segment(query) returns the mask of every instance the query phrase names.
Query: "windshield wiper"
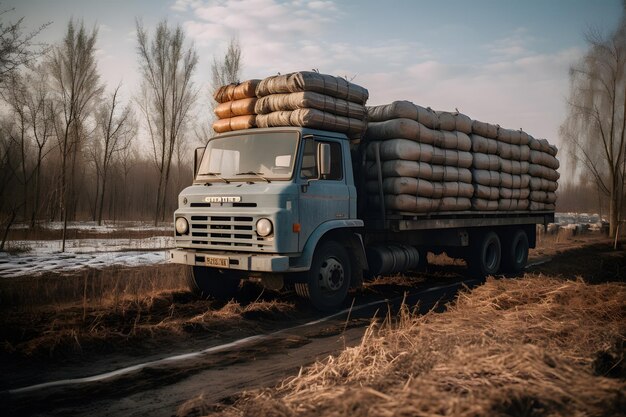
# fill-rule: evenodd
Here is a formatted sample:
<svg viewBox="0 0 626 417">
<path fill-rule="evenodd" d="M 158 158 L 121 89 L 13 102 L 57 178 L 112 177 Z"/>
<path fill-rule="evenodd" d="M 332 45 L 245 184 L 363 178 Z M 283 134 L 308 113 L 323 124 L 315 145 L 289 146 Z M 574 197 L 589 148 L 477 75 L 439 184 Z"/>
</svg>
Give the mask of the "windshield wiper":
<svg viewBox="0 0 626 417">
<path fill-rule="evenodd" d="M 203 173 L 198 175 L 206 175 L 215 176 L 222 180 L 229 185 L 230 181 L 220 175 L 222 173 L 216 172 L 206 172 L 208 173 Z"/>
<path fill-rule="evenodd" d="M 244 175 L 254 175 L 264 180 L 269 183 L 271 182 L 269 179 L 263 176 L 264 173 L 260 172 L 249 171 L 245 172 L 242 172 L 235 174 L 239 176 Z"/>
</svg>

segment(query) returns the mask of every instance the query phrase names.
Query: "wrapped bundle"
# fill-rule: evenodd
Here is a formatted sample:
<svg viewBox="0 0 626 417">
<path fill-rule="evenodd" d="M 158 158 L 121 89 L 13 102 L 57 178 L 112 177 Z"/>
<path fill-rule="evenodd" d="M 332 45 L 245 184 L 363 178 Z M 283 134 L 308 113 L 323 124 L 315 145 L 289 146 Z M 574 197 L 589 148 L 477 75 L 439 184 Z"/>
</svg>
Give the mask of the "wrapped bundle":
<svg viewBox="0 0 626 417">
<path fill-rule="evenodd" d="M 531 137 L 529 143 L 530 152 L 529 157 L 530 162 L 528 171 L 531 177 L 529 184 L 530 193 L 529 197 L 530 201 L 530 210 L 554 210 L 556 199 L 556 192 L 558 185 L 557 181 L 560 176 L 557 170 L 560 164 L 556 158 L 557 148 L 544 139 L 536 139 Z"/>
<path fill-rule="evenodd" d="M 364 105 L 368 97 L 368 90 L 342 78 L 329 75 L 303 71 L 282 75 L 267 77 L 260 82 L 256 89 L 257 102 L 255 106 L 257 127 L 299 126 L 345 133 L 357 144 L 366 128 L 366 110 Z"/>
<path fill-rule="evenodd" d="M 471 127 L 472 133 L 485 138 L 490 139 L 495 139 L 497 138 L 499 126 L 475 120 L 474 120 Z"/>
<path fill-rule="evenodd" d="M 293 111 L 299 109 L 314 109 L 340 116 L 362 120 L 365 118 L 365 107 L 362 105 L 315 92 L 306 91 L 286 94 L 274 94 L 262 97 L 257 100 L 254 108 L 255 114 L 266 114 L 279 111 Z"/>
<path fill-rule="evenodd" d="M 529 170 L 529 159 L 530 149 L 528 145 L 530 137 L 527 133 L 520 130 L 512 130 L 499 127 L 497 131 L 497 152 L 501 162 L 500 166 L 501 180 L 498 204 L 498 210 L 506 211 L 513 210 L 527 210 L 529 205 L 528 200 L 530 192 L 529 186 L 530 178 L 528 174 Z"/>
<path fill-rule="evenodd" d="M 472 143 L 473 166 L 472 175 L 472 181 L 474 189 L 474 197 L 472 200 L 472 209 L 482 211 L 498 210 L 499 188 L 502 181 L 500 171 L 501 159 L 498 155 L 498 142 L 495 138 L 497 135 L 497 126 L 477 121 L 472 121 L 472 129 L 475 133 L 470 134 L 470 139 Z"/>
<path fill-rule="evenodd" d="M 379 205 L 383 204 L 387 210 L 403 214 L 409 214 L 464 210 L 471 208 L 471 199 L 474 193 L 471 176 L 472 158 L 471 149 L 472 143 L 468 135 L 471 131 L 471 119 L 459 113 L 435 112 L 407 101 L 397 101 L 387 105 L 368 107 L 368 124 L 365 137 L 366 141 L 367 177 L 366 191 L 372 204 Z M 378 168 L 375 162 L 377 153 L 381 160 L 382 190 L 377 180 Z"/>
<path fill-rule="evenodd" d="M 427 180 L 442 182 L 454 182 L 471 183 L 471 172 L 469 169 L 450 166 L 434 165 L 425 162 L 401 160 L 390 160 L 382 162 L 382 173 L 383 177 L 400 177 L 419 178 Z M 375 161 L 367 161 L 367 179 L 377 179 Z"/>
<path fill-rule="evenodd" d="M 315 72 L 302 71 L 293 73 L 268 77 L 262 80 L 256 88 L 256 97 L 263 97 L 275 94 L 282 94 L 307 91 L 315 92 L 363 105 L 366 103 L 369 95 L 368 90 L 362 87 L 352 83 L 343 78 Z"/>
<path fill-rule="evenodd" d="M 256 102 L 255 90 L 260 80 L 253 79 L 237 84 L 231 84 L 220 87 L 214 94 L 214 98 L 218 104 L 214 111 L 218 119 L 213 125 L 213 128 L 216 133 L 221 133 L 236 130 L 252 128 L 256 126 L 254 109 Z"/>
<path fill-rule="evenodd" d="M 336 115 L 318 110 L 309 108 L 302 108 L 292 111 L 278 111 L 267 114 L 258 114 L 256 117 L 256 125 L 261 128 L 268 127 L 293 126 L 299 126 L 345 133 L 351 137 L 360 135 L 365 130 L 365 121 Z"/>
<path fill-rule="evenodd" d="M 468 135 L 459 131 L 444 131 L 431 129 L 414 120 L 402 118 L 379 122 L 368 122 L 365 139 L 373 141 L 401 138 L 415 141 L 419 143 L 428 144 L 441 148 L 466 151 L 470 151 L 471 147 L 471 141 Z"/>
<path fill-rule="evenodd" d="M 410 119 L 416 121 L 425 126 L 431 129 L 437 129 L 438 123 L 438 116 L 432 109 L 419 106 L 409 101 L 395 101 L 389 104 L 377 106 L 367 107 L 368 117 L 368 122 L 378 122 L 396 119 Z"/>
</svg>

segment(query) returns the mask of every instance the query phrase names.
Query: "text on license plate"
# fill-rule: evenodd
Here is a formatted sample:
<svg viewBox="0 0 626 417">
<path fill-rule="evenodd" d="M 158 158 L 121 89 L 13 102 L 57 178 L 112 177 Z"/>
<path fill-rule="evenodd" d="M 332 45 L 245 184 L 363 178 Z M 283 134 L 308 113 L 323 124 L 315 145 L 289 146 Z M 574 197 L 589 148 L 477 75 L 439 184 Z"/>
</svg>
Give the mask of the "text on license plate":
<svg viewBox="0 0 626 417">
<path fill-rule="evenodd" d="M 207 256 L 205 260 L 205 265 L 215 267 L 228 268 L 229 266 L 229 258 L 227 257 L 211 257 Z"/>
</svg>

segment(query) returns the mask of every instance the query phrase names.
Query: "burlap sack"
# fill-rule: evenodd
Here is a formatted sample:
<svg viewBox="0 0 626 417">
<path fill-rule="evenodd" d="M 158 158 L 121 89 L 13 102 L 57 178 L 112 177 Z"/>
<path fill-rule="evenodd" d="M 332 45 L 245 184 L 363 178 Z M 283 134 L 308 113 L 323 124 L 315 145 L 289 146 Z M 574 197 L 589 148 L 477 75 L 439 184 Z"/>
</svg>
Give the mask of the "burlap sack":
<svg viewBox="0 0 626 417">
<path fill-rule="evenodd" d="M 491 139 L 481 136 L 477 134 L 471 134 L 470 139 L 472 143 L 472 151 L 475 152 L 489 154 L 497 154 L 498 147 L 498 143 L 495 139 Z"/>
<path fill-rule="evenodd" d="M 500 170 L 506 173 L 518 175 L 523 174 L 528 174 L 529 164 L 527 161 L 517 161 L 500 158 Z"/>
<path fill-rule="evenodd" d="M 529 207 L 530 211 L 554 211 L 555 209 L 555 204 L 549 204 L 531 201 Z"/>
<path fill-rule="evenodd" d="M 542 165 L 555 170 L 559 168 L 559 161 L 553 156 L 546 152 L 531 150 L 529 159 L 531 163 L 536 164 Z"/>
<path fill-rule="evenodd" d="M 486 200 L 496 200 L 500 198 L 500 188 L 496 187 L 485 186 L 477 183 L 473 185 L 474 189 L 474 197 L 479 199 Z"/>
<path fill-rule="evenodd" d="M 532 150 L 544 152 L 549 154 L 552 156 L 556 157 L 558 150 L 556 146 L 552 145 L 545 139 L 536 139 L 531 137 L 530 142 L 529 140 L 529 145 Z"/>
<path fill-rule="evenodd" d="M 471 184 L 455 182 L 432 182 L 427 180 L 405 177 L 388 177 L 383 180 L 383 192 L 386 194 L 407 194 L 430 198 L 455 197 L 462 197 L 471 198 L 473 194 L 473 188 Z M 370 180 L 366 185 L 367 193 L 374 194 L 378 193 L 378 182 Z"/>
<path fill-rule="evenodd" d="M 500 177 L 501 181 L 500 186 L 505 188 L 516 189 L 525 188 L 529 188 L 530 176 L 528 175 L 512 175 L 507 173 L 501 172 Z"/>
<path fill-rule="evenodd" d="M 506 199 L 514 199 L 518 200 L 523 199 L 528 199 L 530 194 L 530 189 L 528 188 L 515 189 L 505 188 L 499 188 L 499 198 Z"/>
<path fill-rule="evenodd" d="M 502 128 L 498 128 L 497 139 L 498 141 L 514 145 L 527 145 L 530 139 L 529 135 L 522 131 Z"/>
<path fill-rule="evenodd" d="M 282 75 L 278 75 L 265 78 L 258 85 L 256 89 L 256 97 L 263 97 L 272 94 L 281 94 L 307 91 L 311 91 L 338 98 L 364 105 L 368 98 L 368 90 L 358 85 L 352 83 L 343 78 L 333 76 L 314 72 L 303 71 Z"/>
<path fill-rule="evenodd" d="M 214 98 L 216 102 L 221 103 L 248 98 L 256 97 L 255 91 L 257 86 L 261 80 L 253 79 L 251 80 L 245 81 L 239 84 L 231 84 L 219 87 L 214 94 Z"/>
<path fill-rule="evenodd" d="M 392 139 L 408 139 L 446 149 L 452 149 L 464 151 L 468 151 L 472 148 L 470 139 L 466 134 L 457 131 L 453 132 L 434 130 L 427 127 L 413 120 L 404 118 L 396 119 L 379 122 L 368 122 L 367 129 L 365 136 L 366 140 L 371 141 L 376 141 Z"/>
<path fill-rule="evenodd" d="M 221 133 L 230 131 L 248 129 L 256 127 L 255 120 L 256 116 L 252 115 L 245 115 L 243 116 L 238 116 L 230 118 L 217 120 L 212 126 L 216 133 Z"/>
<path fill-rule="evenodd" d="M 363 105 L 336 98 L 331 96 L 309 91 L 286 94 L 273 94 L 259 98 L 254 109 L 256 114 L 266 114 L 278 111 L 291 111 L 299 109 L 308 108 L 315 109 L 345 117 L 363 120 L 366 114 L 365 108 Z"/>
<path fill-rule="evenodd" d="M 365 128 L 365 122 L 361 120 L 339 116 L 313 109 L 299 109 L 292 111 L 280 111 L 256 116 L 256 125 L 261 128 L 268 127 L 295 126 L 326 130 L 344 133 L 351 137 L 359 136 Z"/>
<path fill-rule="evenodd" d="M 489 170 L 494 171 L 498 171 L 500 168 L 500 157 L 496 155 L 492 155 L 483 153 L 479 153 L 473 152 L 473 162 L 472 167 L 476 169 Z"/>
<path fill-rule="evenodd" d="M 427 144 L 420 143 L 405 139 L 393 139 L 380 142 L 371 142 L 367 149 L 367 155 L 368 159 L 374 159 L 375 156 L 374 147 L 378 143 L 380 144 L 380 155 L 383 160 L 389 160 L 400 159 L 427 162 L 437 165 L 455 166 L 465 168 L 471 167 L 472 161 L 472 155 L 468 152 L 437 148 Z"/>
<path fill-rule="evenodd" d="M 503 142 L 498 142 L 498 149 L 497 153 L 501 158 L 505 159 L 521 161 L 528 161 L 529 157 L 530 149 L 527 145 L 520 145 L 510 144 Z"/>
<path fill-rule="evenodd" d="M 471 201 L 471 206 L 473 210 L 480 211 L 493 211 L 498 210 L 498 200 L 488 200 L 477 198 L 473 198 Z"/>
<path fill-rule="evenodd" d="M 498 202 L 498 210 L 505 211 L 513 211 L 528 210 L 529 200 L 509 199 L 499 199 Z"/>
<path fill-rule="evenodd" d="M 403 194 L 399 195 L 384 195 L 386 209 L 396 211 L 400 213 L 420 213 L 441 212 L 466 210 L 470 209 L 471 205 L 470 199 L 461 197 L 447 197 L 440 199 L 431 199 L 412 195 Z M 379 206 L 379 200 L 378 196 L 370 195 L 368 200 L 375 206 Z"/>
<path fill-rule="evenodd" d="M 437 129 L 438 121 L 437 115 L 433 110 L 416 105 L 409 101 L 394 101 L 393 103 L 377 106 L 367 107 L 368 118 L 370 122 L 378 122 L 401 118 L 407 118 L 418 122 L 431 129 Z"/>
<path fill-rule="evenodd" d="M 475 169 L 471 170 L 473 183 L 486 186 L 493 187 L 499 187 L 501 182 L 501 178 L 500 173 L 495 171 L 481 170 Z"/>
<path fill-rule="evenodd" d="M 560 178 L 560 174 L 556 170 L 540 165 L 531 163 L 529 166 L 529 170 L 528 172 L 530 176 L 542 178 L 552 181 L 556 181 Z"/>
<path fill-rule="evenodd" d="M 455 112 L 454 113 L 442 111 L 437 111 L 436 113 L 438 117 L 439 124 L 438 129 L 446 131 L 458 131 L 462 132 L 466 134 L 470 134 L 472 130 L 472 120 L 467 116 L 461 113 Z"/>
<path fill-rule="evenodd" d="M 530 190 L 535 191 L 549 191 L 553 192 L 557 190 L 559 184 L 555 181 L 551 181 L 543 178 L 537 177 L 532 177 L 530 180 Z"/>
<path fill-rule="evenodd" d="M 554 203 L 555 203 L 556 199 L 556 195 L 554 192 L 536 191 L 532 191 L 530 194 L 530 200 L 533 201 L 545 203 L 549 204 Z"/>
<path fill-rule="evenodd" d="M 215 107 L 214 112 L 219 119 L 224 119 L 233 117 L 237 116 L 250 115 L 255 115 L 255 104 L 257 100 L 256 98 L 245 98 L 237 100 L 224 102 L 219 104 Z"/>
<path fill-rule="evenodd" d="M 497 139 L 498 127 L 499 126 L 479 121 L 475 120 L 472 123 L 472 133 L 474 133 L 485 138 L 492 139 Z"/>
<path fill-rule="evenodd" d="M 382 162 L 382 173 L 383 177 L 405 177 L 420 178 L 433 181 L 446 182 L 453 182 L 455 181 L 467 183 L 471 183 L 471 173 L 469 169 L 448 166 L 432 165 L 425 162 L 402 160 L 390 160 Z M 376 165 L 374 161 L 367 161 L 367 179 L 377 179 Z"/>
</svg>

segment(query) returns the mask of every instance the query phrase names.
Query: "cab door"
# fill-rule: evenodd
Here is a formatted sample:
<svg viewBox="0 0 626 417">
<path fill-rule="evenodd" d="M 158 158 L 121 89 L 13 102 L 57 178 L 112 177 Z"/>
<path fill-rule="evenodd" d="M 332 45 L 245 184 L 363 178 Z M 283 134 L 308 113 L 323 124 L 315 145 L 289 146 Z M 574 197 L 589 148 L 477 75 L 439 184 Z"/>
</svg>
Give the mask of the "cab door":
<svg viewBox="0 0 626 417">
<path fill-rule="evenodd" d="M 350 195 L 345 176 L 341 143 L 337 141 L 309 137 L 304 139 L 300 168 L 298 174 L 300 200 L 299 205 L 299 210 L 301 229 L 299 239 L 299 249 L 303 249 L 311 233 L 322 223 L 332 220 L 349 218 L 350 202 Z M 320 175 L 318 156 L 320 144 L 328 144 L 330 148 L 330 173 L 326 175 Z"/>
</svg>

